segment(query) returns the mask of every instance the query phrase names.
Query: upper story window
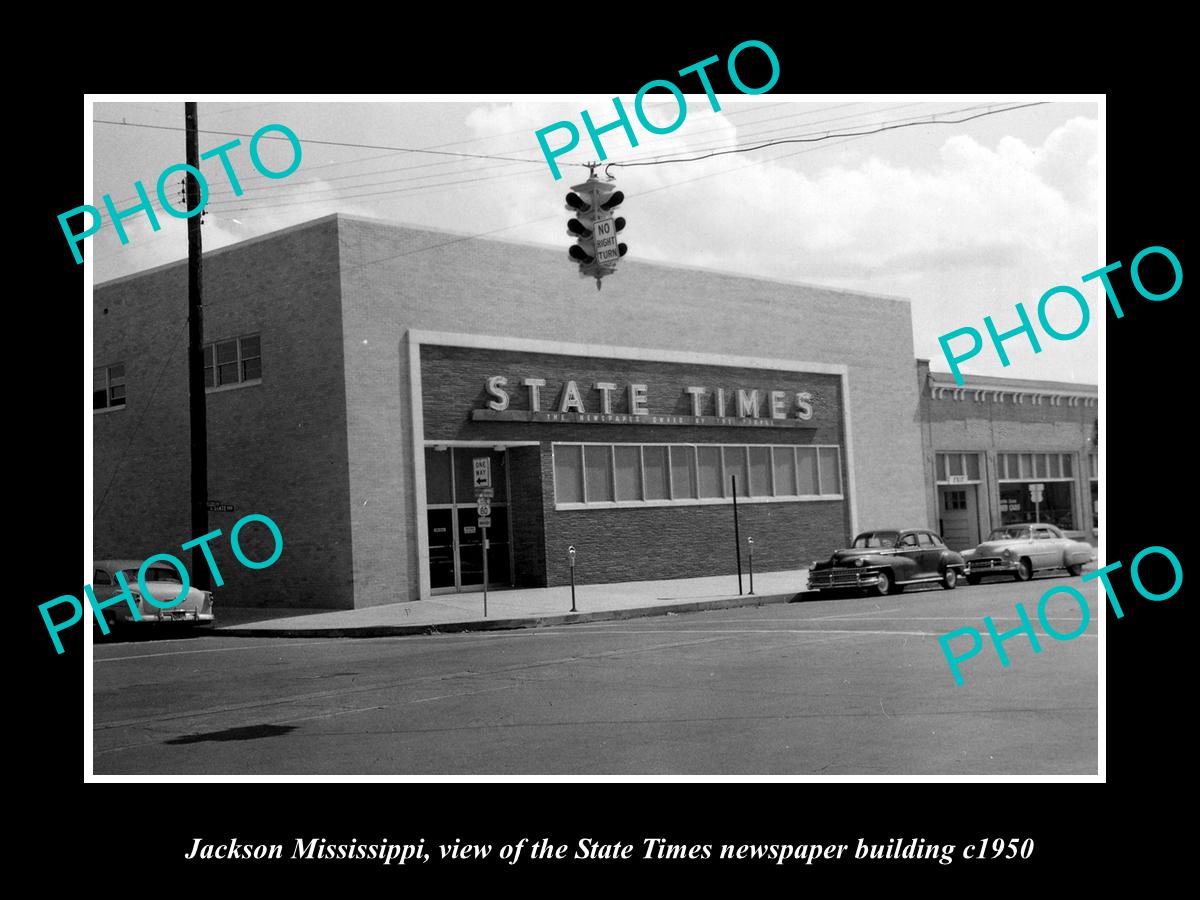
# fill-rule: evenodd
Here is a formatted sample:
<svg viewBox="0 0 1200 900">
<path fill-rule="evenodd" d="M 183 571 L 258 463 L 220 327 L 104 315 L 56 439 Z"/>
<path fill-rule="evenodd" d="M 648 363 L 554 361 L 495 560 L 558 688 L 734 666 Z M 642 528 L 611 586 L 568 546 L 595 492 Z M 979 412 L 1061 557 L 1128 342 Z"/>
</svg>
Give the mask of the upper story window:
<svg viewBox="0 0 1200 900">
<path fill-rule="evenodd" d="M 126 403 L 125 368 L 124 363 L 94 368 L 93 403 L 93 410 L 124 407 Z"/>
<path fill-rule="evenodd" d="M 256 334 L 207 344 L 204 348 L 204 375 L 206 388 L 216 388 L 235 384 L 261 381 L 262 368 L 261 359 L 260 336 Z"/>
</svg>

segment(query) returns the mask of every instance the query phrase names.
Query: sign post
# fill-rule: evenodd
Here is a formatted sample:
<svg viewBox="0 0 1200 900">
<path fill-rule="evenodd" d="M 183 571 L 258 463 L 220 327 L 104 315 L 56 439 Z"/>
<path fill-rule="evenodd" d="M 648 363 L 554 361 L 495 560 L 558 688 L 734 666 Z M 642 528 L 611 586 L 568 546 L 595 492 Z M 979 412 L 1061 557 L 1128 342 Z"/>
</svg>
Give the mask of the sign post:
<svg viewBox="0 0 1200 900">
<path fill-rule="evenodd" d="M 481 533 L 482 570 L 483 578 L 483 616 L 487 618 L 487 601 L 489 576 L 488 567 L 488 553 L 489 549 L 488 530 L 491 524 L 490 513 L 490 499 L 493 494 L 490 457 L 474 457 L 473 462 L 473 484 L 477 499 L 477 523 Z"/>
<path fill-rule="evenodd" d="M 1043 499 L 1044 483 L 1030 483 L 1029 486 L 1031 498 L 1035 504 L 1035 522 L 1040 523 L 1040 504 Z"/>
</svg>

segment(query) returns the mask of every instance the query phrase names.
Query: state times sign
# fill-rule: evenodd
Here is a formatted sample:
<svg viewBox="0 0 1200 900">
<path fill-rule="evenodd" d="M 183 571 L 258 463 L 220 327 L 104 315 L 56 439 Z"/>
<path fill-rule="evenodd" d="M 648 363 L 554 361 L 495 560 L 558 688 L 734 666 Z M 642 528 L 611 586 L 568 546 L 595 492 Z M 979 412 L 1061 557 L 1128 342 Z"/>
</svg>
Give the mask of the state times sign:
<svg viewBox="0 0 1200 900">
<path fill-rule="evenodd" d="M 597 382 L 592 386 L 599 394 L 599 409 L 586 410 L 577 381 L 564 381 L 555 409 L 542 409 L 542 390 L 546 385 L 546 379 L 529 377 L 520 382 L 528 392 L 528 409 L 510 409 L 509 381 L 503 376 L 491 376 L 484 384 L 490 398 L 485 408 L 472 410 L 472 421 L 519 421 L 545 423 L 658 425 L 789 428 L 812 428 L 813 406 L 811 393 L 779 390 L 713 389 L 702 386 L 687 386 L 681 391 L 690 396 L 691 414 L 657 413 L 648 407 L 648 385 L 633 383 L 626 385 L 627 412 L 613 412 L 612 395 L 619 390 L 614 382 Z"/>
</svg>

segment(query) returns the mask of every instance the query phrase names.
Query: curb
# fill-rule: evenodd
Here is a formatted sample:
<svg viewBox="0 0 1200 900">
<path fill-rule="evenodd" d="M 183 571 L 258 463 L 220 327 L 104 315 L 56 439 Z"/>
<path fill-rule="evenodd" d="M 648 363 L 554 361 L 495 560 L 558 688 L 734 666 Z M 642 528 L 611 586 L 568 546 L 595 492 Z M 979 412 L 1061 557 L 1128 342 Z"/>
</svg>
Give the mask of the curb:
<svg viewBox="0 0 1200 900">
<path fill-rule="evenodd" d="M 634 608 L 498 619 L 486 619 L 418 625 L 384 625 L 274 629 L 233 626 L 212 629 L 212 635 L 263 638 L 330 637 L 363 638 L 442 634 L 542 627 L 659 616 L 674 613 L 685 613 L 792 602 L 804 592 L 745 596 Z"/>
</svg>

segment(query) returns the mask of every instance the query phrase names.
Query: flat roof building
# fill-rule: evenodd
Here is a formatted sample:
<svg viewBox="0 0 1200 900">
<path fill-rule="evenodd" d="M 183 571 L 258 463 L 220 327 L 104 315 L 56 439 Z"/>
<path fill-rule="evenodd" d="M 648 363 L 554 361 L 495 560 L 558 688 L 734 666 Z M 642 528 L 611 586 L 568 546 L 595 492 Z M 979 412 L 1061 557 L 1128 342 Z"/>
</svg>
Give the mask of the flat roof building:
<svg viewBox="0 0 1200 900">
<path fill-rule="evenodd" d="M 625 259 L 599 294 L 556 249 L 460 236 L 342 215 L 333 215 L 204 254 L 210 528 L 228 529 L 247 512 L 269 515 L 282 531 L 285 552 L 267 574 L 243 570 L 214 542 L 226 581 L 219 598 L 228 605 L 355 608 L 480 587 L 483 559 L 476 481 L 490 475 L 489 584 L 559 585 L 569 578 L 567 548 L 574 545 L 581 584 L 733 572 L 732 484 L 736 478 L 742 539 L 754 536 L 756 569 L 792 570 L 843 545 L 860 529 L 890 525 L 933 527 L 909 304 L 899 299 Z M 175 551 L 190 535 L 186 342 L 187 268 L 183 261 L 95 286 L 95 556 L 134 556 Z M 251 559 L 270 555 L 270 538 L 247 527 L 241 541 Z"/>
</svg>

